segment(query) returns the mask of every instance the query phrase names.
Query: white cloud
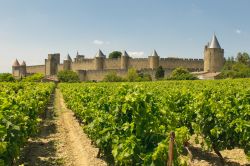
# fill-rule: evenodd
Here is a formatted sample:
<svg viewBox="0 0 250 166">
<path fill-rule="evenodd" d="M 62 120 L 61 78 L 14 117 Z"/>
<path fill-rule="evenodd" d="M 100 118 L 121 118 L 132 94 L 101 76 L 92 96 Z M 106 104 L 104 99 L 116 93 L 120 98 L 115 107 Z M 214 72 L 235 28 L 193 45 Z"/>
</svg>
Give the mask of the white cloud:
<svg viewBox="0 0 250 166">
<path fill-rule="evenodd" d="M 236 31 L 234 31 L 238 34 L 241 34 L 241 30 L 240 29 L 236 29 Z"/>
<path fill-rule="evenodd" d="M 140 58 L 144 56 L 144 52 L 142 51 L 132 51 L 127 53 L 129 54 L 129 55 L 136 58 Z"/>
<path fill-rule="evenodd" d="M 103 44 L 109 45 L 111 43 L 108 41 L 104 41 L 96 39 L 96 41 L 95 39 L 92 43 L 96 45 L 105 45 Z"/>
<path fill-rule="evenodd" d="M 93 44 L 99 45 L 103 45 L 104 43 L 104 41 L 99 40 L 95 40 L 94 39 Z"/>
</svg>

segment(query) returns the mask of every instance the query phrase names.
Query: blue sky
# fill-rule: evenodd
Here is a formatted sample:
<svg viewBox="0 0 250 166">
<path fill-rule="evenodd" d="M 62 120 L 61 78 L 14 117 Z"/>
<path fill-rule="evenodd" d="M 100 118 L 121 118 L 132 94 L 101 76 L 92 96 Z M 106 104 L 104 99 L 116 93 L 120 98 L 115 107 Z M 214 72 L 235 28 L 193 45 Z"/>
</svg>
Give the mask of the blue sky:
<svg viewBox="0 0 250 166">
<path fill-rule="evenodd" d="M 88 57 L 93 57 L 99 48 L 106 54 L 114 50 L 126 50 L 135 57 L 146 57 L 151 54 L 152 50 L 156 49 L 159 55 L 163 57 L 203 58 L 203 50 L 206 43 L 211 40 L 212 35 L 215 31 L 221 46 L 225 49 L 225 57 L 234 56 L 240 51 L 245 51 L 250 53 L 250 23 L 249 19 L 250 15 L 249 10 L 250 0 L 211 0 L 207 1 L 197 0 L 91 0 L 0 0 L 0 72 L 11 72 L 11 66 L 16 57 L 20 61 L 25 60 L 27 65 L 44 64 L 44 60 L 48 53 L 61 53 L 61 59 L 64 59 L 68 53 L 74 58 L 77 50 Z"/>
</svg>

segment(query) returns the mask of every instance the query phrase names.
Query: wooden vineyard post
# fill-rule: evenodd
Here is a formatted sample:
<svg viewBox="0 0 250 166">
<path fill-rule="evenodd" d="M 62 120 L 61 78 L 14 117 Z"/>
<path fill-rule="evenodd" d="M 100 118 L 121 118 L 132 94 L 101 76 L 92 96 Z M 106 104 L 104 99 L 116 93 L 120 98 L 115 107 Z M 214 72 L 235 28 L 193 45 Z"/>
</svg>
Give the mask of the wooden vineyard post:
<svg viewBox="0 0 250 166">
<path fill-rule="evenodd" d="M 173 131 L 171 132 L 170 133 L 169 148 L 168 155 L 168 159 L 167 166 L 173 166 L 174 151 L 174 145 L 175 137 L 175 133 Z"/>
</svg>

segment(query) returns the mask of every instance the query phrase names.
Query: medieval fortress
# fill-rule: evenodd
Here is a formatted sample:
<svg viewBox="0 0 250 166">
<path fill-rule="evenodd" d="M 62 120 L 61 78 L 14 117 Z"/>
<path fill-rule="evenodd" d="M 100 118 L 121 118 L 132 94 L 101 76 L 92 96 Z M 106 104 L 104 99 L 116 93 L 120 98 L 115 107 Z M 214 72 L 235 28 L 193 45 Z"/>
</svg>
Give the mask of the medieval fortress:
<svg viewBox="0 0 250 166">
<path fill-rule="evenodd" d="M 194 71 L 208 73 L 213 73 L 220 72 L 222 68 L 225 61 L 224 58 L 224 49 L 221 48 L 219 43 L 215 35 L 213 35 L 212 40 L 205 46 L 204 51 L 204 59 L 191 59 L 169 58 L 160 58 L 155 50 L 153 52 L 148 58 L 134 58 L 130 57 L 126 51 L 123 52 L 121 57 L 112 59 L 108 58 L 99 50 L 93 59 L 89 59 L 82 55 L 77 54 L 73 61 L 69 54 L 66 60 L 63 60 L 63 63 L 60 63 L 60 53 L 52 54 L 48 54 L 48 57 L 43 65 L 30 66 L 26 66 L 26 63 L 23 61 L 20 65 L 16 59 L 12 67 L 12 72 L 13 76 L 17 78 L 24 77 L 31 74 L 38 73 L 44 74 L 46 76 L 53 76 L 57 74 L 57 72 L 64 70 L 72 70 L 78 73 L 79 77 L 81 81 L 94 80 L 98 81 L 103 80 L 104 76 L 111 72 L 116 72 L 120 76 L 125 76 L 129 68 L 133 68 L 140 72 L 147 73 L 151 75 L 153 79 L 154 78 L 156 70 L 161 65 L 165 71 L 165 76 L 169 75 L 172 70 L 178 67 L 182 67 L 186 68 L 190 71 Z"/>
</svg>

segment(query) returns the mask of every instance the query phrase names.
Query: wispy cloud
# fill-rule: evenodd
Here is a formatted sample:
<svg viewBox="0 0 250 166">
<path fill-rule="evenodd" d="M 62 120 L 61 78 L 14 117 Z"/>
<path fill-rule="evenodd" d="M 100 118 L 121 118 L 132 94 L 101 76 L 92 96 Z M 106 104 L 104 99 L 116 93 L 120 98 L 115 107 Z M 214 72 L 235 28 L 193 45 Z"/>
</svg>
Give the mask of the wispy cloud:
<svg viewBox="0 0 250 166">
<path fill-rule="evenodd" d="M 103 41 L 99 40 L 95 40 L 94 39 L 93 44 L 99 45 L 103 45 L 105 43 Z"/>
<path fill-rule="evenodd" d="M 240 29 L 236 29 L 236 31 L 234 31 L 238 34 L 241 34 L 241 30 Z"/>
<path fill-rule="evenodd" d="M 128 52 L 128 53 L 130 56 L 140 58 L 144 56 L 144 52 L 142 51 L 130 51 L 132 52 Z"/>
<path fill-rule="evenodd" d="M 105 45 L 103 44 L 109 45 L 111 43 L 108 41 L 104 41 L 96 39 L 96 41 L 95 39 L 92 43 L 96 45 Z"/>
</svg>

